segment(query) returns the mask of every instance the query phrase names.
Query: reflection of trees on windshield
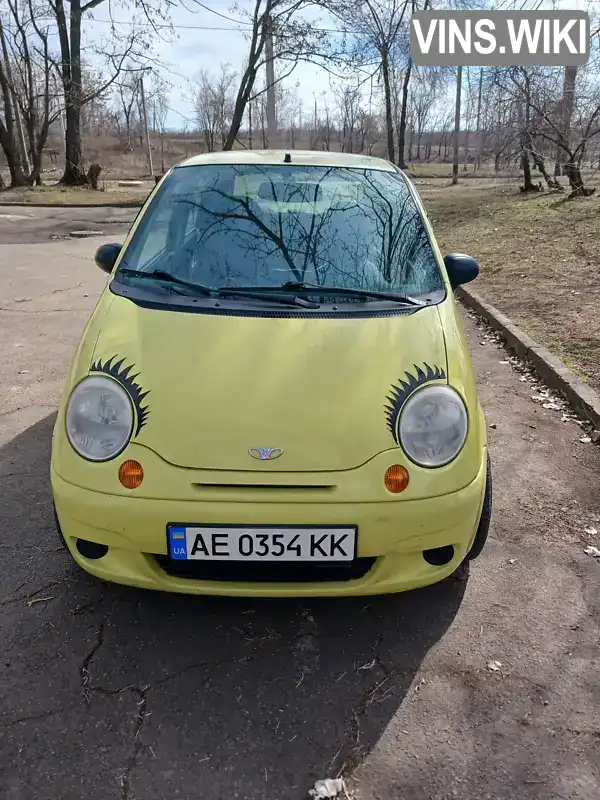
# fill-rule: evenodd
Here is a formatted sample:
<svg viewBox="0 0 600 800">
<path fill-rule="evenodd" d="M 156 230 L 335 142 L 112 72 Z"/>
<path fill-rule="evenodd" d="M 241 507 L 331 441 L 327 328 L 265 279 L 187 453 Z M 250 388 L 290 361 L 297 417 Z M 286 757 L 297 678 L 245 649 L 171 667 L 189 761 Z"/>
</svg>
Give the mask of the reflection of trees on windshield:
<svg viewBox="0 0 600 800">
<path fill-rule="evenodd" d="M 158 199 L 156 217 L 167 212 L 168 226 L 164 248 L 150 247 L 147 240 L 153 233 L 142 233 L 130 248 L 129 263 L 135 259 L 135 252 L 154 250 L 157 263 L 181 277 L 215 287 L 230 285 L 251 286 L 263 285 L 278 286 L 290 280 L 345 287 L 427 293 L 444 288 L 421 215 L 402 176 L 377 170 L 330 167 L 259 165 L 218 165 L 175 169 L 171 190 Z M 152 211 L 146 225 L 148 231 L 153 229 Z"/>
<path fill-rule="evenodd" d="M 196 224 L 197 242 L 210 248 L 211 239 L 224 233 L 235 240 L 235 246 L 245 257 L 265 266 L 263 280 L 268 284 L 293 279 L 304 282 L 310 269 L 310 282 L 320 283 L 332 265 L 329 255 L 335 231 L 331 223 L 334 208 L 330 206 L 318 213 L 319 199 L 322 194 L 321 183 L 326 182 L 331 170 L 324 171 L 318 182 L 293 183 L 278 179 L 280 175 L 273 175 L 273 169 L 255 168 L 250 175 L 254 179 L 261 176 L 265 179 L 259 184 L 259 198 L 246 194 L 234 194 L 235 186 L 228 190 L 223 187 L 224 181 L 216 176 L 211 185 L 203 189 L 199 196 L 178 197 L 177 202 L 192 204 L 196 209 Z M 282 267 L 268 268 L 281 257 L 291 274 L 275 280 Z M 243 183 L 248 174 L 241 168 L 231 171 Z M 200 223 L 203 215 L 206 224 Z"/>
<path fill-rule="evenodd" d="M 375 180 L 372 174 L 366 173 L 359 225 L 365 227 L 364 217 L 368 219 L 372 229 L 372 238 L 367 242 L 358 235 L 354 253 L 346 251 L 346 255 L 373 265 L 376 269 L 377 278 L 389 286 L 419 285 L 428 272 L 435 270 L 435 263 L 430 242 L 419 211 L 412 197 L 404 185 L 398 183 L 396 178 L 386 173 Z M 362 251 L 359 257 L 358 248 Z"/>
</svg>

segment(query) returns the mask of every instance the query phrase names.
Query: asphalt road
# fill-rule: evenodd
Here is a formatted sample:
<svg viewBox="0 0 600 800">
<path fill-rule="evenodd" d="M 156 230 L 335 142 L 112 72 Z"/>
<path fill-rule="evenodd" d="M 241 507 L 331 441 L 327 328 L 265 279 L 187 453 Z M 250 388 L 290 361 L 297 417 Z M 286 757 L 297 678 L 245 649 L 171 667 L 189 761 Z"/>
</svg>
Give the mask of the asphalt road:
<svg viewBox="0 0 600 800">
<path fill-rule="evenodd" d="M 48 472 L 50 441 L 57 400 L 74 347 L 105 278 L 90 259 L 97 242 L 52 241 L 38 244 L 0 244 L 0 557 L 2 584 L 0 591 L 0 797 L 10 800 L 168 800 L 172 799 L 304 800 L 314 780 L 343 773 L 349 777 L 349 792 L 358 800 L 516 800 L 596 800 L 600 795 L 600 685 L 598 679 L 600 627 L 600 565 L 582 551 L 595 538 L 583 529 L 600 526 L 600 449 L 580 442 L 580 427 L 530 399 L 535 391 L 505 359 L 505 354 L 466 318 L 490 434 L 495 486 L 495 521 L 488 548 L 472 568 L 468 585 L 448 583 L 400 596 L 335 601 L 248 601 L 173 596 L 104 585 L 79 572 L 62 548 L 53 527 Z"/>
<path fill-rule="evenodd" d="M 138 208 L 112 208 L 90 207 L 73 208 L 17 206 L 0 206 L 0 244 L 44 243 L 57 238 L 69 237 L 70 232 L 84 230 L 97 232 L 108 241 L 125 233 L 138 212 Z"/>
</svg>

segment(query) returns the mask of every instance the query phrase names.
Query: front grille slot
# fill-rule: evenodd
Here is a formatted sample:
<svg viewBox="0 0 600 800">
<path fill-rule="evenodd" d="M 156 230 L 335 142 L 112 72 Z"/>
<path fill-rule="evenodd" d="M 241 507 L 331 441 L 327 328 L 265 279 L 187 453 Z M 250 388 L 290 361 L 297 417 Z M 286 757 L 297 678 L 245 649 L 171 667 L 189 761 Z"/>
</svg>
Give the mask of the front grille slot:
<svg viewBox="0 0 600 800">
<path fill-rule="evenodd" d="M 174 577 L 193 580 L 214 581 L 226 581 L 254 583 L 293 583 L 336 582 L 354 580 L 364 577 L 374 565 L 376 558 L 357 558 L 349 562 L 262 562 L 173 560 L 163 554 L 153 556 L 163 571 Z"/>
<path fill-rule="evenodd" d="M 257 491 L 266 491 L 311 492 L 330 492 L 336 489 L 336 485 L 279 484 L 239 483 L 202 483 L 198 482 L 192 484 L 195 488 L 203 490 L 232 491 L 246 490 Z"/>
</svg>

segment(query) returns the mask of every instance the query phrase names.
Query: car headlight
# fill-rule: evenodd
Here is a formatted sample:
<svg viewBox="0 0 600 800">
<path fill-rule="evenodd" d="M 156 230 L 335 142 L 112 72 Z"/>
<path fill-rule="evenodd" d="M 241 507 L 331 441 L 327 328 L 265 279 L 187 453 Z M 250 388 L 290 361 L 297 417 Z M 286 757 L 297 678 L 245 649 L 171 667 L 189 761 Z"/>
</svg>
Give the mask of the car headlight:
<svg viewBox="0 0 600 800">
<path fill-rule="evenodd" d="M 102 376 L 89 376 L 81 381 L 71 393 L 66 410 L 66 434 L 71 445 L 80 456 L 91 461 L 105 461 L 114 458 L 127 446 L 133 430 L 134 416 L 131 399 L 122 386 L 110 378 Z"/>
<path fill-rule="evenodd" d="M 434 385 L 418 390 L 407 401 L 401 413 L 399 429 L 401 445 L 407 456 L 416 464 L 425 467 L 438 467 L 448 464 L 457 456 L 466 439 L 468 423 L 467 412 L 463 400 L 455 390 L 445 385 Z"/>
</svg>

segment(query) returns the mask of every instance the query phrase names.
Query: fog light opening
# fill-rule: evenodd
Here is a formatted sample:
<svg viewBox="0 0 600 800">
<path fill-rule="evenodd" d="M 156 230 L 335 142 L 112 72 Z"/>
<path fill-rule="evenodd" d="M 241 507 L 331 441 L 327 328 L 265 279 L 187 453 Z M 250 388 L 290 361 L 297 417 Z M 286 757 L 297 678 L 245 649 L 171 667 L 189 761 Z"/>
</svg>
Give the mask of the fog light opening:
<svg viewBox="0 0 600 800">
<path fill-rule="evenodd" d="M 384 477 L 384 483 L 387 489 L 392 493 L 401 493 L 407 488 L 409 481 L 409 474 L 405 467 L 401 465 L 391 465 L 386 471 Z"/>
<path fill-rule="evenodd" d="M 450 545 L 439 547 L 423 551 L 423 559 L 429 564 L 433 566 L 443 566 L 451 562 L 454 557 L 454 547 Z"/>
<path fill-rule="evenodd" d="M 106 545 L 97 543 L 83 539 L 77 539 L 76 543 L 76 547 L 79 553 L 84 557 L 92 560 L 96 560 L 102 558 L 108 553 L 109 547 Z"/>
<path fill-rule="evenodd" d="M 119 479 L 121 483 L 125 488 L 132 489 L 138 488 L 141 484 L 143 480 L 144 474 L 142 466 L 138 461 L 132 460 L 127 460 L 122 463 L 119 469 Z"/>
</svg>

